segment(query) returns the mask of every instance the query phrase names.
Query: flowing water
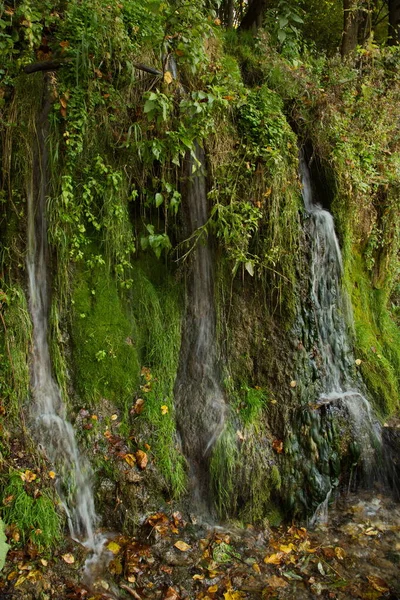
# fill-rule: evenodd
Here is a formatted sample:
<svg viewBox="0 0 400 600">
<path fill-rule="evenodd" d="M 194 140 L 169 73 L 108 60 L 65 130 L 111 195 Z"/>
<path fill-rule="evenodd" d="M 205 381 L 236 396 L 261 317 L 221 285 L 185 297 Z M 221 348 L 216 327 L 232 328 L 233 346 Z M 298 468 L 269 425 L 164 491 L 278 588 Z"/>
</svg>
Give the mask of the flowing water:
<svg viewBox="0 0 400 600">
<path fill-rule="evenodd" d="M 93 530 L 97 521 L 91 484 L 91 471 L 87 463 L 79 453 L 72 425 L 67 419 L 65 406 L 62 399 L 60 390 L 52 374 L 52 367 L 48 342 L 49 323 L 48 319 L 50 296 L 48 282 L 48 258 L 46 208 L 46 199 L 48 180 L 48 161 L 46 145 L 48 134 L 48 117 L 51 103 L 47 100 L 44 104 L 37 126 L 37 136 L 34 143 L 32 178 L 28 185 L 27 195 L 28 203 L 28 241 L 27 264 L 31 318 L 33 322 L 33 346 L 31 384 L 34 401 L 32 411 L 34 432 L 57 475 L 58 492 L 67 516 L 71 537 L 85 546 L 93 555 L 89 561 L 95 562 L 100 555 L 105 539 Z"/>
<path fill-rule="evenodd" d="M 371 407 L 361 390 L 362 385 L 353 374 L 355 361 L 351 346 L 350 337 L 352 322 L 352 316 L 346 296 L 341 286 L 342 270 L 342 258 L 332 215 L 324 209 L 315 197 L 309 168 L 304 153 L 300 155 L 300 174 L 303 188 L 302 192 L 305 209 L 309 216 L 308 225 L 311 241 L 311 260 L 310 264 L 311 276 L 311 300 L 314 312 L 313 319 L 316 330 L 316 335 L 318 366 L 321 377 L 323 393 L 320 395 L 319 402 L 344 411 L 349 419 L 353 436 L 361 450 L 361 458 L 365 472 L 371 471 L 376 461 L 376 449 L 381 446 L 381 434 L 380 427 L 373 415 Z"/>
<path fill-rule="evenodd" d="M 175 389 L 175 397 L 178 426 L 181 436 L 185 455 L 188 459 L 192 473 L 194 492 L 200 497 L 206 497 L 206 469 L 207 456 L 224 428 L 226 413 L 224 395 L 221 389 L 216 344 L 216 315 L 215 311 L 213 254 L 207 234 L 203 231 L 191 252 L 191 267 L 187 283 L 186 313 L 184 323 L 179 369 Z M 196 150 L 197 160 L 191 157 L 186 160 L 186 218 L 188 237 L 200 229 L 208 221 L 208 212 L 204 152 L 198 146 Z"/>
</svg>

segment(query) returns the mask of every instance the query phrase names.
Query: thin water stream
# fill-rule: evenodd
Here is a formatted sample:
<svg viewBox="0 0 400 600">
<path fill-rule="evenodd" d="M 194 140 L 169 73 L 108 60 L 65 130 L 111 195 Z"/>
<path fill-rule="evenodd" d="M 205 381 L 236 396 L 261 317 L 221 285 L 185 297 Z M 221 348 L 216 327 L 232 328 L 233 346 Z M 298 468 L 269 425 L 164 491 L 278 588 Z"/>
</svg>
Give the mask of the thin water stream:
<svg viewBox="0 0 400 600">
<path fill-rule="evenodd" d="M 220 383 L 216 343 L 216 316 L 214 294 L 214 278 L 213 255 L 207 234 L 203 231 L 191 253 L 191 267 L 187 283 L 186 313 L 184 321 L 180 363 L 175 389 L 178 425 L 182 439 L 184 452 L 190 463 L 193 493 L 199 505 L 207 496 L 207 456 L 224 428 L 226 416 L 226 405 Z M 208 209 L 205 170 L 205 159 L 203 150 L 197 145 L 196 152 L 197 161 L 192 157 L 186 159 L 187 202 L 186 207 L 187 232 L 189 236 L 205 225 L 208 219 Z"/>
<path fill-rule="evenodd" d="M 322 390 L 318 402 L 344 412 L 350 423 L 353 437 L 361 451 L 361 459 L 364 472 L 369 476 L 376 466 L 377 448 L 381 448 L 381 429 L 367 400 L 360 389 L 360 382 L 353 377 L 355 361 L 351 345 L 352 314 L 345 293 L 342 288 L 342 258 L 339 244 L 336 234 L 332 215 L 320 204 L 315 196 L 309 167 L 304 152 L 300 153 L 300 175 L 302 183 L 302 192 L 305 209 L 309 217 L 307 226 L 311 240 L 311 252 L 310 269 L 311 275 L 310 290 L 318 351 L 319 369 L 322 386 Z M 330 490 L 326 499 L 317 510 L 326 521 L 327 502 Z"/>
<path fill-rule="evenodd" d="M 79 452 L 72 424 L 67 419 L 65 405 L 59 388 L 53 376 L 48 340 L 50 293 L 48 282 L 48 255 L 46 209 L 46 197 L 48 193 L 48 159 L 46 143 L 49 132 L 49 122 L 50 100 L 45 99 L 41 113 L 37 123 L 37 133 L 33 148 L 33 162 L 32 175 L 27 187 L 28 213 L 28 238 L 27 265 L 30 309 L 33 325 L 33 342 L 31 384 L 34 403 L 31 411 L 34 433 L 57 474 L 57 484 L 59 495 L 66 513 L 71 537 L 82 544 L 93 553 L 90 562 L 96 562 L 102 551 L 105 538 L 94 531 L 97 521 L 91 484 L 91 469 Z"/>
</svg>

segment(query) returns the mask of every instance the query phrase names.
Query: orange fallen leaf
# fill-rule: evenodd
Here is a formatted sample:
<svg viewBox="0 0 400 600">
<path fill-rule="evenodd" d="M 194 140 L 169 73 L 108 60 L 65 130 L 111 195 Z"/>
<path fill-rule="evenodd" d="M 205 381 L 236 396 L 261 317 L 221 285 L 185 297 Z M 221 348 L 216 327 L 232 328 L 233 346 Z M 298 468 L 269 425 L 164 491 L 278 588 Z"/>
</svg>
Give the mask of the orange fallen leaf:
<svg viewBox="0 0 400 600">
<path fill-rule="evenodd" d="M 177 591 L 174 588 L 170 587 L 169 587 L 164 597 L 164 600 L 179 600 L 179 595 Z"/>
<path fill-rule="evenodd" d="M 131 412 L 132 412 L 136 414 L 140 414 L 143 412 L 145 404 L 145 400 L 140 398 L 138 399 L 137 399 L 133 408 Z"/>
<path fill-rule="evenodd" d="M 272 443 L 272 448 L 279 454 L 283 453 L 283 441 L 281 440 L 275 439 Z"/>
<path fill-rule="evenodd" d="M 136 460 L 138 465 L 140 469 L 144 470 L 147 466 L 148 462 L 148 458 L 147 454 L 143 451 L 142 450 L 138 450 L 135 454 Z"/>
</svg>

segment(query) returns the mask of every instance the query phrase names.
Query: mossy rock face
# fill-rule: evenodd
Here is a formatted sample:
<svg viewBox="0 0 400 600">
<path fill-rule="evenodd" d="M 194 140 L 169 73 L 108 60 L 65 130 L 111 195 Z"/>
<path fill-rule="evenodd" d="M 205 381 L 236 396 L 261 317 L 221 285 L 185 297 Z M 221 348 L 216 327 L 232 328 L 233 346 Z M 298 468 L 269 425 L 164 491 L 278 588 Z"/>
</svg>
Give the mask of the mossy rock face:
<svg viewBox="0 0 400 600">
<path fill-rule="evenodd" d="M 135 322 L 129 315 L 123 301 L 118 293 L 117 285 L 104 267 L 96 267 L 89 273 L 82 270 L 78 272 L 72 298 L 72 312 L 71 331 L 76 389 L 82 401 L 92 404 L 104 397 L 111 400 L 122 409 L 132 397 L 139 380 L 140 364 L 136 342 Z"/>
</svg>

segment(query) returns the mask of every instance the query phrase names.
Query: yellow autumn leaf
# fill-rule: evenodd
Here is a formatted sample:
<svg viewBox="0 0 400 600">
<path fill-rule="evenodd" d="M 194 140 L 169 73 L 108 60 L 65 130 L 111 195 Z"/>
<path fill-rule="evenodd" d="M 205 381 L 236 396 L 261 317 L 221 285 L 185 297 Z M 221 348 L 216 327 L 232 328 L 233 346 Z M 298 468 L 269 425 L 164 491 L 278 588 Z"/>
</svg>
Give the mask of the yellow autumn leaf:
<svg viewBox="0 0 400 600">
<path fill-rule="evenodd" d="M 205 577 L 205 575 L 203 574 L 196 574 L 191 578 L 194 580 L 203 580 Z"/>
<path fill-rule="evenodd" d="M 112 541 L 107 544 L 107 548 L 112 554 L 117 555 L 119 552 L 121 548 L 116 542 L 115 542 Z"/>
<path fill-rule="evenodd" d="M 261 572 L 260 566 L 256 563 L 255 562 L 252 566 L 253 571 L 258 574 L 262 573 Z"/>
<path fill-rule="evenodd" d="M 118 419 L 118 415 L 117 414 L 113 414 L 112 416 L 111 414 L 111 420 L 114 421 Z"/>
<path fill-rule="evenodd" d="M 244 597 L 245 599 L 245 594 L 242 592 L 228 590 L 228 591 L 224 593 L 224 600 L 242 600 Z"/>
<path fill-rule="evenodd" d="M 371 575 L 366 577 L 374 589 L 381 593 L 384 593 L 389 592 L 389 587 L 387 583 L 382 579 L 376 576 Z"/>
<path fill-rule="evenodd" d="M 180 540 L 178 540 L 174 545 L 176 548 L 183 552 L 184 552 L 190 549 L 192 547 L 185 542 Z"/>
<path fill-rule="evenodd" d="M 51 479 L 55 479 L 56 475 L 57 474 L 53 471 L 49 471 L 48 474 Z"/>
<path fill-rule="evenodd" d="M 293 543 L 291 543 L 287 545 L 280 545 L 279 548 L 280 551 L 286 553 L 284 554 L 288 554 L 295 550 L 295 547 Z"/>
<path fill-rule="evenodd" d="M 23 575 L 21 575 L 17 580 L 14 585 L 14 587 L 19 587 L 26 579 L 27 578 Z"/>
<path fill-rule="evenodd" d="M 63 554 L 61 558 L 68 564 L 72 564 L 75 562 L 75 558 L 74 557 L 71 553 L 68 553 L 64 555 Z"/>
<path fill-rule="evenodd" d="M 210 593 L 216 593 L 218 590 L 218 586 L 216 585 L 212 585 L 214 586 L 211 586 L 206 590 Z"/>
<path fill-rule="evenodd" d="M 269 564 L 274 564 L 278 565 L 281 564 L 283 556 L 283 554 L 281 553 L 276 553 L 274 554 L 273 554 L 264 558 L 264 563 Z"/>
<path fill-rule="evenodd" d="M 168 71 L 165 71 L 164 76 L 163 78 L 165 83 L 169 85 L 173 81 L 173 77 L 170 71 L 166 70 Z"/>
<path fill-rule="evenodd" d="M 161 408 L 161 413 L 164 415 L 168 413 L 169 409 L 167 405 L 162 405 Z"/>
<path fill-rule="evenodd" d="M 344 550 L 340 547 L 335 547 L 334 551 L 336 556 L 339 560 L 343 560 L 345 558 L 346 554 Z"/>
<path fill-rule="evenodd" d="M 134 455 L 130 454 L 126 454 L 124 457 L 124 459 L 127 463 L 128 465 L 132 467 L 135 465 L 136 461 L 136 459 Z"/>
<path fill-rule="evenodd" d="M 29 483 L 33 481 L 37 478 L 37 475 L 31 471 L 30 470 L 26 470 L 25 473 L 20 473 L 20 476 L 22 480 L 27 482 Z"/>
</svg>

